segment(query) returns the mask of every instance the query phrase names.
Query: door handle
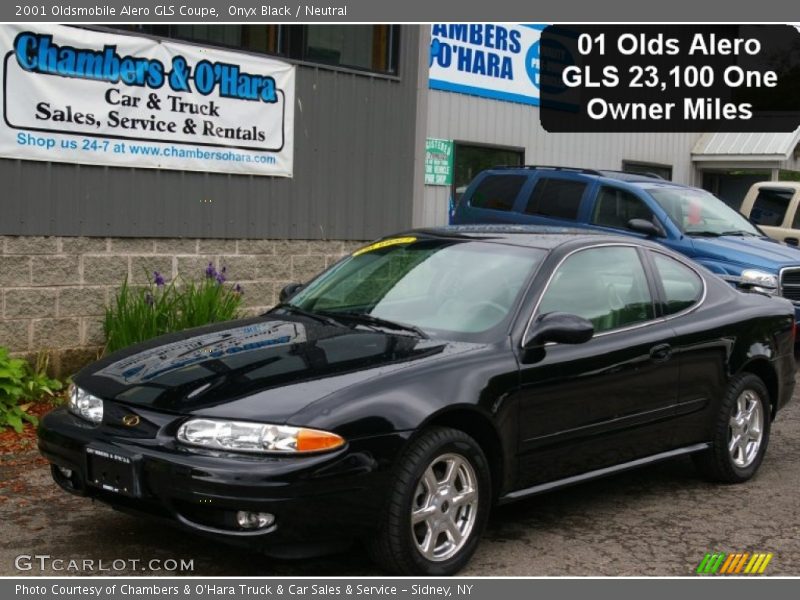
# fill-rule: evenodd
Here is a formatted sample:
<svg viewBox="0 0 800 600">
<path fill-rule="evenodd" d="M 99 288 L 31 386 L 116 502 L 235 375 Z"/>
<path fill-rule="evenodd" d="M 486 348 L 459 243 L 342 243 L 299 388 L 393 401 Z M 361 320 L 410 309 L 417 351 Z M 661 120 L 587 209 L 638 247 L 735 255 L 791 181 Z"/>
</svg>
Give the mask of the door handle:
<svg viewBox="0 0 800 600">
<path fill-rule="evenodd" d="M 653 362 L 659 363 L 668 361 L 672 355 L 672 347 L 668 344 L 662 344 L 653 347 L 650 351 L 650 357 Z"/>
<path fill-rule="evenodd" d="M 790 237 L 788 237 L 784 239 L 784 240 L 786 244 L 791 246 L 798 247 L 799 243 L 799 242 L 798 238 Z"/>
</svg>

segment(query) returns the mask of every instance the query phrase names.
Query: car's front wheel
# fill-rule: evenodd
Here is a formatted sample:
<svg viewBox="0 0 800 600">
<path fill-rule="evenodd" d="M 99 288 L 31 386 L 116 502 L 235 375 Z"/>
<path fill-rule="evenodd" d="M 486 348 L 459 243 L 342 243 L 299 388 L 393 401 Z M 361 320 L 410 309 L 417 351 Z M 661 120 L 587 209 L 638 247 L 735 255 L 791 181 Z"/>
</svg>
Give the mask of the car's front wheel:
<svg viewBox="0 0 800 600">
<path fill-rule="evenodd" d="M 762 380 L 754 374 L 744 373 L 731 379 L 721 404 L 714 427 L 712 447 L 708 450 L 694 456 L 695 463 L 701 473 L 710 480 L 728 483 L 738 483 L 746 481 L 752 477 L 760 466 L 768 445 L 771 421 L 769 393 Z"/>
<path fill-rule="evenodd" d="M 375 536 L 367 542 L 374 560 L 390 572 L 407 575 L 451 575 L 463 568 L 474 552 L 486 523 L 491 502 L 491 479 L 487 460 L 481 448 L 473 438 L 459 430 L 435 426 L 419 434 L 404 454 L 397 466 L 387 505 Z"/>
</svg>

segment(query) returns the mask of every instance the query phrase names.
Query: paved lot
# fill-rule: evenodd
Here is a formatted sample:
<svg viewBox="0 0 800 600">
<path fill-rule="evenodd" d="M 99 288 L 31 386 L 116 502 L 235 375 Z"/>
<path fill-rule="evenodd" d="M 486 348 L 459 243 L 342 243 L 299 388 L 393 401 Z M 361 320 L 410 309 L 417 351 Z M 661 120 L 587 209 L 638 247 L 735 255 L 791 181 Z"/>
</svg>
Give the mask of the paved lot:
<svg viewBox="0 0 800 600">
<path fill-rule="evenodd" d="M 698 479 L 689 459 L 677 460 L 531 499 L 496 510 L 484 539 L 465 575 L 690 575 L 707 550 L 775 552 L 768 574 L 800 575 L 800 393 L 775 423 L 768 454 L 757 478 L 741 486 L 715 486 Z M 13 565 L 17 554 L 49 554 L 52 558 L 104 560 L 105 565 L 116 559 L 193 559 L 195 575 L 380 575 L 360 549 L 320 559 L 297 561 L 278 561 L 214 543 L 62 493 L 51 481 L 47 468 L 33 451 L 0 463 L 0 575 L 29 574 L 65 574 L 35 570 L 20 573 Z M 127 574 L 172 574 L 142 570 L 141 566 Z"/>
</svg>

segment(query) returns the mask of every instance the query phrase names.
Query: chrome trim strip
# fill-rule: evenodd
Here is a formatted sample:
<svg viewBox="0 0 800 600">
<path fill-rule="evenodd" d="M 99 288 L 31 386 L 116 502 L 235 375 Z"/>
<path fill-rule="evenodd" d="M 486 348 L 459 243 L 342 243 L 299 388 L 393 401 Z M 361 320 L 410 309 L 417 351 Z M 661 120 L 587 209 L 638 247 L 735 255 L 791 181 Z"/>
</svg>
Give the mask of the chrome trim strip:
<svg viewBox="0 0 800 600">
<path fill-rule="evenodd" d="M 608 242 L 584 247 L 573 250 L 563 257 L 555 267 L 546 281 L 544 288 L 529 318 L 520 342 L 520 348 L 528 334 L 533 321 L 536 316 L 543 297 L 547 291 L 555 274 L 565 261 L 573 255 L 579 252 L 591 249 L 606 247 L 623 247 L 640 248 L 644 250 L 659 253 L 685 266 L 694 272 L 699 278 L 703 286 L 703 292 L 698 301 L 690 307 L 680 312 L 635 324 L 606 331 L 595 334 L 592 339 L 612 334 L 621 333 L 664 322 L 690 313 L 696 310 L 705 302 L 707 295 L 707 285 L 704 277 L 695 267 L 659 249 L 628 242 Z"/>
<path fill-rule="evenodd" d="M 177 521 L 184 526 L 189 528 L 214 534 L 218 534 L 235 537 L 255 537 L 272 533 L 277 529 L 277 522 L 265 528 L 252 530 L 235 530 L 224 529 L 202 524 L 187 518 L 179 512 L 175 512 L 174 515 Z"/>
<path fill-rule="evenodd" d="M 729 283 L 735 284 L 739 284 L 741 281 L 741 277 L 724 274 L 713 273 L 716 275 L 720 278 Z"/>
<path fill-rule="evenodd" d="M 688 446 L 660 453 L 623 463 L 591 471 L 581 474 L 537 485 L 527 488 L 510 492 L 498 499 L 498 504 L 504 504 L 542 493 L 606 476 L 675 457 L 705 450 L 711 447 L 711 443 L 699 443 Z"/>
</svg>

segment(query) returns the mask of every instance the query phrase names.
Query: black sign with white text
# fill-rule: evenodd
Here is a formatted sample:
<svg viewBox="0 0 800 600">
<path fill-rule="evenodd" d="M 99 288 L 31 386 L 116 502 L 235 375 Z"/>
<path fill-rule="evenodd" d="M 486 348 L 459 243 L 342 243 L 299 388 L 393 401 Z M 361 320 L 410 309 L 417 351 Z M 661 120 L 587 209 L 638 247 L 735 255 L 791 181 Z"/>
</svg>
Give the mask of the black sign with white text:
<svg viewBox="0 0 800 600">
<path fill-rule="evenodd" d="M 648 25 L 628 26 L 567 25 L 547 27 L 541 35 L 538 69 L 541 93 L 541 123 L 549 132 L 730 131 L 789 132 L 800 126 L 800 106 L 794 101 L 800 88 L 800 31 L 789 25 Z"/>
</svg>

